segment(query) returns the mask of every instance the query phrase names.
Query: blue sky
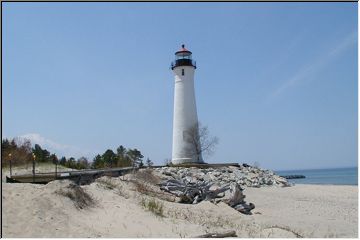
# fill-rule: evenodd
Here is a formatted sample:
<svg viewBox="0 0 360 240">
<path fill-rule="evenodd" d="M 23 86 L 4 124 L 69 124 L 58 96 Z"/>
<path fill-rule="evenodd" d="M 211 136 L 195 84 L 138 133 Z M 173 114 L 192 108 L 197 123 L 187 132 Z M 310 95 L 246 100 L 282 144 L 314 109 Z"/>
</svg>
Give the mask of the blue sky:
<svg viewBox="0 0 360 240">
<path fill-rule="evenodd" d="M 92 158 L 95 154 L 120 145 L 138 149 L 157 164 L 162 164 L 171 154 L 174 78 L 169 66 L 182 42 L 191 50 L 198 66 L 195 76 L 195 87 L 199 120 L 221 139 L 215 153 L 207 162 L 258 162 L 261 167 L 279 170 L 351 166 L 357 166 L 357 44 L 358 40 L 357 3 L 3 3 L 3 32 L 2 121 L 3 137 L 25 136 L 61 155 L 79 157 L 83 155 Z"/>
</svg>

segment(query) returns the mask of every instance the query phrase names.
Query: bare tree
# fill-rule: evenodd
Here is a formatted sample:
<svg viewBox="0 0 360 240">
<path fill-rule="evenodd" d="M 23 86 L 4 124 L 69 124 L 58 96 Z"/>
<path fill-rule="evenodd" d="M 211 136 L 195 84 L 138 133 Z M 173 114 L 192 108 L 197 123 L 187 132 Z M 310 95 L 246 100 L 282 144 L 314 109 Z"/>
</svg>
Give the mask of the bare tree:
<svg viewBox="0 0 360 240">
<path fill-rule="evenodd" d="M 189 143 L 189 146 L 187 150 L 190 155 L 197 158 L 197 160 L 202 160 L 200 156 L 207 156 L 207 157 L 211 156 L 214 152 L 215 148 L 219 141 L 218 137 L 214 136 L 210 136 L 209 131 L 207 126 L 202 126 L 199 122 L 194 125 L 195 126 L 190 127 L 187 131 L 184 132 L 184 140 Z"/>
<path fill-rule="evenodd" d="M 164 158 L 164 165 L 167 166 L 171 166 L 172 164 L 171 159 L 170 158 L 166 158 L 165 160 Z"/>
</svg>

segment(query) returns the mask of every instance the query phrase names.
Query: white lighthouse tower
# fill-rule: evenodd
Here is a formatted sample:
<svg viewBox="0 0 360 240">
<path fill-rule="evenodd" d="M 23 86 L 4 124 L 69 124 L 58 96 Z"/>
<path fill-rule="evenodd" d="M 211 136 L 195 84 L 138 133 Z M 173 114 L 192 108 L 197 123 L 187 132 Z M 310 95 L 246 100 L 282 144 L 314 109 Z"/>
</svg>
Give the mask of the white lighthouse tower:
<svg viewBox="0 0 360 240">
<path fill-rule="evenodd" d="M 181 49 L 175 53 L 175 61 L 172 63 L 171 68 L 173 70 L 175 77 L 174 104 L 173 129 L 172 164 L 195 163 L 204 163 L 201 154 L 194 150 L 195 147 L 193 142 L 189 141 L 188 136 L 190 130 L 194 131 L 194 127 L 196 127 L 196 133 L 198 133 L 197 124 L 198 126 L 198 120 L 196 106 L 194 84 L 194 74 L 196 67 L 196 63 L 192 59 L 192 52 L 186 49 L 184 44 Z M 195 134 L 196 140 L 199 144 L 198 134 Z"/>
</svg>

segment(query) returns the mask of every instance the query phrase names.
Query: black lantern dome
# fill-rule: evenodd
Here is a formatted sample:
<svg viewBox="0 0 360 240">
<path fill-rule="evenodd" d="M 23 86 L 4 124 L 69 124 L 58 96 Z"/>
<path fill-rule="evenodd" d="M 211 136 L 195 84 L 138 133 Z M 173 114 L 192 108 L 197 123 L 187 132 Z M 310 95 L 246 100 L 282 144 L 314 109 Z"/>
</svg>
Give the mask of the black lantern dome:
<svg viewBox="0 0 360 240">
<path fill-rule="evenodd" d="M 192 60 L 192 52 L 186 49 L 184 44 L 183 44 L 180 50 L 175 53 L 175 62 L 174 60 L 171 64 L 171 67 L 172 71 L 175 67 L 182 66 L 194 66 L 192 67 L 196 68 L 196 62 Z"/>
</svg>

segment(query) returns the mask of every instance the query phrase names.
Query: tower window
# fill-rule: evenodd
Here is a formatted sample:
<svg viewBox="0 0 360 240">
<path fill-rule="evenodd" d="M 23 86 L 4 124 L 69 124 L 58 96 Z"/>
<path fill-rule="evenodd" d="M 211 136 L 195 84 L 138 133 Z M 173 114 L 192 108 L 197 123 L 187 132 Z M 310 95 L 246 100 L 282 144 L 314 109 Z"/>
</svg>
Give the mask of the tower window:
<svg viewBox="0 0 360 240">
<path fill-rule="evenodd" d="M 184 77 L 185 72 L 184 74 L 184 69 L 182 69 L 182 74 Z"/>
</svg>

